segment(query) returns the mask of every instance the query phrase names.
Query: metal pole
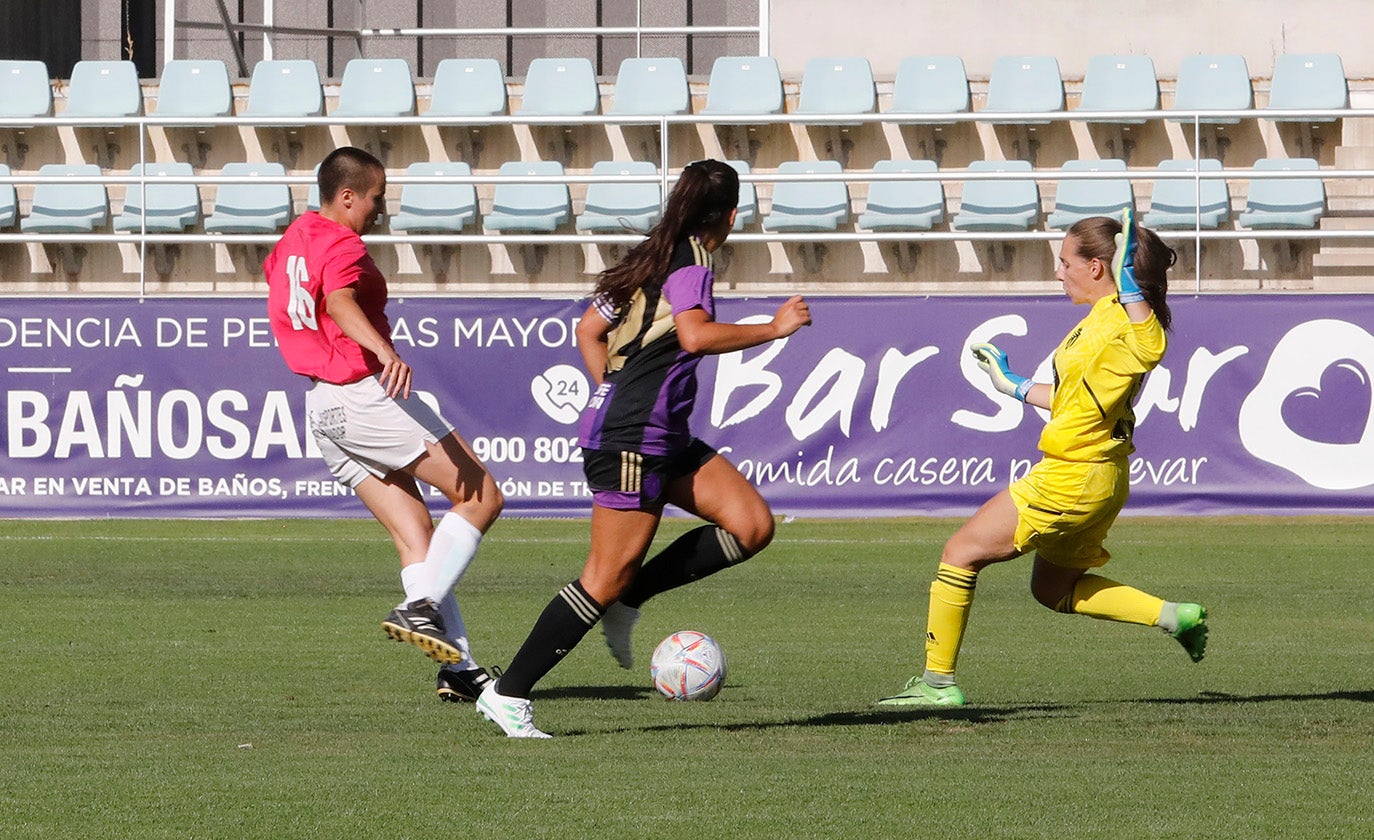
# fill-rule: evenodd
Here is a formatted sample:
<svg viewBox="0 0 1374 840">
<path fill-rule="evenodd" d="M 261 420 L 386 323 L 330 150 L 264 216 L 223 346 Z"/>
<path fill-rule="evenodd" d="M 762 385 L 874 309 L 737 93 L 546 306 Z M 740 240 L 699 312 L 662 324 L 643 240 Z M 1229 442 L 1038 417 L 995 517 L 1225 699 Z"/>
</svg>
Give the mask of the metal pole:
<svg viewBox="0 0 1374 840">
<path fill-rule="evenodd" d="M 175 12 L 176 0 L 164 0 L 164 33 L 163 37 L 164 45 L 163 66 L 174 59 L 177 26 L 176 28 Z"/>
<path fill-rule="evenodd" d="M 770 25 L 770 0 L 759 0 L 759 8 L 758 35 L 759 39 L 758 50 L 760 56 L 767 56 L 771 54 Z"/>
<path fill-rule="evenodd" d="M 263 0 L 263 25 L 269 28 L 275 24 L 274 15 L 274 0 Z M 274 58 L 270 31 L 264 31 L 262 36 L 263 40 L 263 56 L 264 60 L 271 60 Z"/>
</svg>

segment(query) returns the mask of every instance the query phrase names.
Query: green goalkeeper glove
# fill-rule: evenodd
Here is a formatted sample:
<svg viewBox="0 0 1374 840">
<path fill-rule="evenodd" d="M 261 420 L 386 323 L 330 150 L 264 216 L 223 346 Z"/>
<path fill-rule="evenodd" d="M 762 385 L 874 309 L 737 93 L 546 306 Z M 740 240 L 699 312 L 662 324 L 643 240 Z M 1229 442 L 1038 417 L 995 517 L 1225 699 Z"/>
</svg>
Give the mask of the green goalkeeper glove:
<svg viewBox="0 0 1374 840">
<path fill-rule="evenodd" d="M 1115 235 L 1116 249 L 1112 264 L 1112 272 L 1118 291 L 1118 298 L 1121 304 L 1126 304 L 1143 301 L 1144 297 L 1135 279 L 1134 254 L 1137 240 L 1132 209 L 1128 207 L 1122 210 L 1122 232 Z"/>
<path fill-rule="evenodd" d="M 970 346 L 970 350 L 982 370 L 988 373 L 995 389 L 999 392 L 1024 402 L 1028 393 L 1035 383 L 1030 379 L 1015 374 L 1009 369 L 1007 355 L 994 345 L 989 343 L 978 343 Z"/>
</svg>

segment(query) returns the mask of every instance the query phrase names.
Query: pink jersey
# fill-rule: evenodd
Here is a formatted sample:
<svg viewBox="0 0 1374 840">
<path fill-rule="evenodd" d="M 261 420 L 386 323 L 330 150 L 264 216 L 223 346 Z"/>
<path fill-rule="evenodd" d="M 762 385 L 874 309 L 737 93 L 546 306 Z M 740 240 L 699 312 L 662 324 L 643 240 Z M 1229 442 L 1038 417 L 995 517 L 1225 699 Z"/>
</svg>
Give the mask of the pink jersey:
<svg viewBox="0 0 1374 840">
<path fill-rule="evenodd" d="M 263 264 L 268 287 L 268 310 L 270 325 L 284 359 L 293 372 L 337 384 L 349 383 L 383 370 L 377 357 L 344 334 L 325 308 L 324 300 L 332 291 L 351 286 L 355 288 L 357 301 L 374 328 L 385 338 L 391 335 L 384 309 L 387 301 L 387 282 L 369 255 L 359 234 L 312 211 L 294 220 Z"/>
</svg>

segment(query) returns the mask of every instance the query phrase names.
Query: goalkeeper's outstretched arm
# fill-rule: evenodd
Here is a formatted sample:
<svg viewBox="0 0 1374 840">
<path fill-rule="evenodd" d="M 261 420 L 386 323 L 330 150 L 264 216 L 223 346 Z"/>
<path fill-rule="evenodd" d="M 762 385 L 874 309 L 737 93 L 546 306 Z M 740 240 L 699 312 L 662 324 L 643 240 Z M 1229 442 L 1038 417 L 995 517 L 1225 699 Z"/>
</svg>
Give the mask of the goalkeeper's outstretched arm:
<svg viewBox="0 0 1374 840">
<path fill-rule="evenodd" d="M 1049 410 L 1053 397 L 1053 390 L 1050 385 L 1037 382 L 1011 372 L 1006 354 L 994 345 L 987 343 L 972 344 L 970 349 L 980 368 L 988 374 L 995 389 L 999 392 L 1040 408 Z"/>
</svg>

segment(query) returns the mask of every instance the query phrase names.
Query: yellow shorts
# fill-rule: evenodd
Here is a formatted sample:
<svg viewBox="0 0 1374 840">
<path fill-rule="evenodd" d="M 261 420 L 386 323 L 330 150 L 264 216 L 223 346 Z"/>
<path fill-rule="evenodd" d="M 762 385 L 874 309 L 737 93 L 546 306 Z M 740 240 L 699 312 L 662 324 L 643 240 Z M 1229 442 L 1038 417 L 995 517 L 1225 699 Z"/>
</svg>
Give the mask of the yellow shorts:
<svg viewBox="0 0 1374 840">
<path fill-rule="evenodd" d="M 1103 546 L 1107 533 L 1125 504 L 1129 490 L 1129 474 L 1125 464 L 1115 462 L 1093 463 L 1044 458 L 1026 476 L 1010 485 L 1009 491 L 1019 513 L 1014 542 L 1017 549 L 1024 552 L 1034 551 L 1046 561 L 1058 566 L 1086 569 L 1104 565 L 1111 555 Z"/>
</svg>

